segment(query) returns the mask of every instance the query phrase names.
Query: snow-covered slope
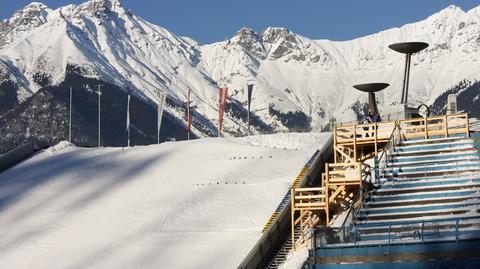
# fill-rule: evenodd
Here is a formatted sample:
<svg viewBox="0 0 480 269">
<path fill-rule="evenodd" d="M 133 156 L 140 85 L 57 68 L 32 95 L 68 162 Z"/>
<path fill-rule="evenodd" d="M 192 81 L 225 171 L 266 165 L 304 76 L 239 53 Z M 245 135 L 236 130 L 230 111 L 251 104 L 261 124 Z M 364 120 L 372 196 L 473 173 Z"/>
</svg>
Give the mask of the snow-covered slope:
<svg viewBox="0 0 480 269">
<path fill-rule="evenodd" d="M 265 222 L 276 207 L 304 164 L 318 147 L 322 146 L 330 134 L 278 134 L 274 135 L 224 139 L 213 138 L 123 149 L 119 148 L 87 149 L 77 148 L 65 142 L 44 151 L 15 167 L 0 174 L 0 268 L 235 268 L 258 240 Z"/>
<path fill-rule="evenodd" d="M 142 97 L 155 99 L 158 91 L 164 91 L 180 105 L 185 101 L 188 88 L 192 89 L 197 112 L 215 125 L 217 118 L 218 86 L 230 87 L 231 103 L 238 100 L 237 107 L 246 101 L 246 83 L 255 83 L 253 106 L 254 113 L 259 116 L 261 121 L 276 130 L 320 128 L 333 115 L 338 121 L 355 119 L 362 104 L 366 102 L 366 95 L 351 88 L 352 84 L 382 81 L 392 85 L 378 96 L 381 109 L 399 102 L 404 63 L 403 56 L 389 49 L 388 44 L 405 41 L 424 41 L 430 43 L 429 48 L 413 57 L 410 97 L 412 104 L 426 103 L 431 105 L 443 92 L 465 80 L 478 81 L 480 35 L 480 6 L 466 12 L 455 6 L 451 6 L 419 22 L 349 41 L 313 40 L 296 34 L 284 28 L 268 28 L 259 34 L 249 29 L 242 29 L 229 40 L 201 46 L 191 39 L 177 36 L 165 29 L 145 21 L 123 7 L 118 0 L 91 0 L 79 5 L 71 5 L 53 10 L 40 3 L 31 3 L 0 25 L 0 78 L 3 70 L 17 81 L 19 88 L 18 98 L 22 101 L 45 85 L 59 83 L 64 78 L 67 64 L 79 66 L 84 76 L 97 77 L 119 85 L 126 90 L 132 90 Z M 227 113 L 226 129 L 232 133 L 244 133 L 245 119 L 233 110 Z M 184 113 L 169 107 L 169 111 L 181 119 Z M 205 135 L 204 131 L 196 129 L 197 135 Z"/>
</svg>

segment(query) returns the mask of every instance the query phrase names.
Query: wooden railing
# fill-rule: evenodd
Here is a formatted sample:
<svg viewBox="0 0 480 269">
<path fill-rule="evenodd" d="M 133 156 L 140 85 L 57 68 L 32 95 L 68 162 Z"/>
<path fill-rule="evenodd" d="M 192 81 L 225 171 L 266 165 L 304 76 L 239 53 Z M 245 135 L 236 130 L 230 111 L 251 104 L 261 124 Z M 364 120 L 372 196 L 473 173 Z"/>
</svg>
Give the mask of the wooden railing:
<svg viewBox="0 0 480 269">
<path fill-rule="evenodd" d="M 352 162 L 350 163 L 329 163 L 325 164 L 326 168 L 325 169 L 326 173 L 325 178 L 326 179 L 325 186 L 336 185 L 360 185 L 361 183 L 362 167 L 362 163 L 356 162 Z"/>
<path fill-rule="evenodd" d="M 369 143 L 373 140 L 377 139 L 378 140 L 384 139 L 388 139 L 395 124 L 395 122 L 377 122 L 379 123 L 374 123 L 342 126 L 334 128 L 334 131 L 337 143 L 341 143 L 343 144 L 348 143 L 352 144 L 356 142 L 358 144 L 365 143 L 365 142 Z"/>
<path fill-rule="evenodd" d="M 326 206 L 326 202 L 328 198 L 324 187 L 313 187 L 309 188 L 291 188 L 292 201 L 291 205 L 294 210 L 315 210 L 322 209 Z"/>
<path fill-rule="evenodd" d="M 343 126 L 334 128 L 335 163 L 342 161 L 355 162 L 365 158 L 359 154 L 359 147 L 369 146 L 373 146 L 373 152 L 376 154 L 388 140 L 392 131 L 395 127 L 396 122 L 382 122 L 378 123 L 364 124 Z M 349 153 L 350 156 L 345 156 L 346 149 L 352 149 Z"/>
<path fill-rule="evenodd" d="M 295 226 L 305 227 L 305 222 L 317 224 L 320 220 L 319 213 L 325 212 L 325 226 L 328 226 L 330 221 L 330 205 L 341 200 L 351 201 L 354 194 L 362 185 L 363 164 L 358 162 L 347 163 L 325 164 L 325 173 L 322 174 L 322 187 L 296 188 L 291 188 L 291 219 L 292 239 L 294 250 L 296 245 L 294 235 Z M 302 243 L 305 239 L 304 229 L 302 227 L 301 236 Z"/>
<path fill-rule="evenodd" d="M 364 159 L 364 156 L 371 157 L 364 153 L 361 157 L 358 153 L 359 149 L 369 145 L 375 156 L 384 145 L 390 138 L 392 131 L 398 125 L 399 138 L 404 139 L 417 138 L 448 137 L 453 135 L 464 134 L 469 137 L 469 120 L 467 112 L 461 114 L 456 114 L 423 118 L 419 118 L 395 121 L 364 124 L 355 124 L 335 127 L 333 131 L 334 135 L 335 163 L 341 160 L 358 161 Z M 347 148 L 352 149 L 350 156 L 344 156 Z"/>
<path fill-rule="evenodd" d="M 433 137 L 448 137 L 452 135 L 465 134 L 468 138 L 469 134 L 469 120 L 467 112 L 462 114 L 457 114 L 415 119 L 403 120 L 399 121 L 399 130 L 401 139 L 418 138 L 422 138 L 427 139 Z"/>
<path fill-rule="evenodd" d="M 317 225 L 320 219 L 314 212 L 318 213 L 324 211 L 327 217 L 327 226 L 329 218 L 328 193 L 325 187 L 311 187 L 309 188 L 291 188 L 291 227 L 292 231 L 291 236 L 293 249 L 295 250 L 296 246 L 294 230 L 295 231 L 295 226 L 300 225 L 301 231 L 301 241 L 305 241 L 304 227 L 309 226 L 312 228 Z M 297 218 L 296 212 L 300 213 Z"/>
</svg>

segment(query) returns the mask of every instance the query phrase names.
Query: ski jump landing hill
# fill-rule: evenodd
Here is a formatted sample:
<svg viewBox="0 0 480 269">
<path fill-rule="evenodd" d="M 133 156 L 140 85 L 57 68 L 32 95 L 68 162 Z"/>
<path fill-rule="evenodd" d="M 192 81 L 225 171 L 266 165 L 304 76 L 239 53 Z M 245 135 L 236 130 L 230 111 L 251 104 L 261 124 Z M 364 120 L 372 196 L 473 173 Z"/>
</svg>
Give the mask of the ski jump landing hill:
<svg viewBox="0 0 480 269">
<path fill-rule="evenodd" d="M 225 139 L 213 138 L 128 148 L 106 148 L 92 149 L 78 148 L 65 142 L 41 152 L 0 174 L 0 268 L 236 268 L 260 238 L 265 224 L 314 152 L 330 138 L 332 134 L 277 134 L 273 135 Z"/>
</svg>

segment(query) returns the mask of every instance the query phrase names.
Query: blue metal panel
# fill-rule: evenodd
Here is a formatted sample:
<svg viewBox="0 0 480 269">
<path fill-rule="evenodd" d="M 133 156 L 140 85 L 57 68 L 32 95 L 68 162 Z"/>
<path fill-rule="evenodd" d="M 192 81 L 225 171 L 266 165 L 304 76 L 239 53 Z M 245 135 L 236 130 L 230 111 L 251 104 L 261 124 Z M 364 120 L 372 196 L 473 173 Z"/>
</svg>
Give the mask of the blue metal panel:
<svg viewBox="0 0 480 269">
<path fill-rule="evenodd" d="M 328 264 L 312 265 L 308 268 L 313 269 L 380 269 L 384 268 L 391 269 L 423 269 L 454 268 L 480 268 L 480 260 L 473 258 L 471 259 L 457 259 L 445 260 L 423 261 L 398 262 L 388 263 L 380 263 L 358 264 Z"/>
<path fill-rule="evenodd" d="M 411 206 L 398 208 L 369 208 L 365 209 L 360 212 L 360 216 L 363 216 L 371 214 L 379 214 L 398 213 L 417 212 L 421 212 L 435 210 L 442 210 L 459 208 L 469 206 L 480 206 L 480 201 L 476 202 L 469 202 L 468 204 L 464 203 L 454 204 L 445 204 L 431 205 L 412 207 Z M 479 199 L 474 197 L 471 199 Z"/>
<path fill-rule="evenodd" d="M 443 251 L 463 249 L 478 249 L 480 252 L 480 241 L 473 241 L 445 242 L 437 243 L 411 244 L 377 246 L 357 247 L 331 248 L 325 248 L 317 249 L 316 255 L 324 257 L 345 256 L 355 256 L 378 255 L 383 255 L 386 253 L 390 254 L 413 253 L 418 253 L 435 250 L 439 251 Z"/>
<path fill-rule="evenodd" d="M 413 199 L 435 198 L 448 197 L 466 195 L 472 195 L 476 193 L 476 190 L 465 190 L 467 191 L 449 192 L 444 192 L 430 193 L 420 194 L 404 195 L 400 196 L 392 195 L 376 196 L 372 196 L 371 201 L 397 201 Z"/>
<path fill-rule="evenodd" d="M 366 223 L 357 223 L 354 225 L 358 228 L 365 228 L 370 227 L 368 228 L 379 227 L 387 227 L 391 225 L 405 225 L 418 223 L 422 223 L 424 221 L 422 220 L 411 220 L 407 221 L 404 220 L 400 221 L 380 222 L 370 221 Z M 451 221 L 459 219 L 460 220 L 466 220 L 475 219 L 479 217 L 465 216 L 447 215 L 438 220 L 431 220 L 431 222 L 446 221 Z"/>
<path fill-rule="evenodd" d="M 476 158 L 480 158 L 480 154 L 476 151 L 472 151 L 470 152 L 466 152 L 451 154 L 452 153 L 446 154 L 439 154 L 423 156 L 408 156 L 410 157 L 405 156 L 401 158 L 395 157 L 388 161 L 389 164 L 395 164 L 399 165 L 403 163 L 409 162 L 414 163 L 414 162 L 427 161 L 433 161 L 437 160 L 440 161 L 449 159 L 460 158 L 470 158 L 474 159 Z"/>
<path fill-rule="evenodd" d="M 384 185 L 383 184 L 382 189 L 393 189 L 412 188 L 417 187 L 436 186 L 440 186 L 450 184 L 454 184 L 475 183 L 480 183 L 480 178 L 461 179 L 457 179 L 453 178 L 451 179 L 447 179 L 440 181 L 426 181 L 420 182 L 410 181 L 403 183 L 398 183 L 394 185 Z M 421 177 L 420 179 L 416 181 L 423 180 Z"/>
<path fill-rule="evenodd" d="M 424 151 L 431 150 L 448 149 L 452 149 L 450 148 L 469 146 L 473 147 L 474 144 L 472 140 L 466 140 L 468 141 L 454 142 L 456 143 L 432 144 L 426 144 L 422 145 L 414 146 L 396 147 L 394 150 L 396 152 L 403 152 Z"/>
</svg>

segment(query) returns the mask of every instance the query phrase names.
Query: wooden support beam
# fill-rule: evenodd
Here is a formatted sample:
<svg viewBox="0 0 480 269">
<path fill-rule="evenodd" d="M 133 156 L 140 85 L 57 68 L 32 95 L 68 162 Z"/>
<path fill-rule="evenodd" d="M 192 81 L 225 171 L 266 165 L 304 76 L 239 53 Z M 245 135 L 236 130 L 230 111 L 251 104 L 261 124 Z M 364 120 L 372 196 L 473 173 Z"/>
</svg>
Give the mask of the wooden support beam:
<svg viewBox="0 0 480 269">
<path fill-rule="evenodd" d="M 424 118 L 425 130 L 425 139 L 428 139 L 429 135 L 428 137 L 428 122 L 427 117 Z"/>
<path fill-rule="evenodd" d="M 343 152 L 344 147 L 343 149 L 343 147 L 335 146 L 336 153 L 337 152 L 341 154 L 339 155 L 342 155 L 346 160 L 347 161 L 354 162 L 354 159 L 353 161 L 352 157 L 349 156 Z M 344 148 L 347 149 L 349 148 Z"/>
<path fill-rule="evenodd" d="M 356 139 L 357 141 L 356 133 L 356 129 L 354 126 L 353 137 L 354 141 L 353 150 L 353 158 L 356 162 L 357 158 L 357 146 Z"/>
<path fill-rule="evenodd" d="M 335 190 L 331 196 L 329 196 L 329 198 L 328 202 L 331 203 L 335 200 L 335 199 L 341 192 L 345 190 L 345 186 L 341 186 Z"/>
<path fill-rule="evenodd" d="M 471 137 L 470 136 L 469 116 L 467 112 L 465 118 L 466 123 L 464 124 L 466 124 L 467 132 L 467 138 Z"/>
<path fill-rule="evenodd" d="M 295 233 L 295 202 L 293 198 L 294 198 L 295 189 L 292 188 L 291 191 L 291 212 L 291 233 L 292 247 L 293 251 L 296 251 L 295 244 L 295 237 L 294 239 Z"/>
</svg>

